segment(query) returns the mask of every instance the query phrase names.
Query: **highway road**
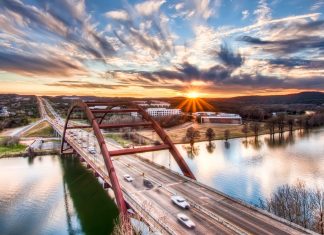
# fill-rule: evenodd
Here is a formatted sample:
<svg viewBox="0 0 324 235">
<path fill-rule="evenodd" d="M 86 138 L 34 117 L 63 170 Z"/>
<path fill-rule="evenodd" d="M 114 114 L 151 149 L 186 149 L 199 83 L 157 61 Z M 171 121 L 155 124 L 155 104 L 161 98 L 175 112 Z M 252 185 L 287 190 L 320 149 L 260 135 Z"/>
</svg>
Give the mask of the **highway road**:
<svg viewBox="0 0 324 235">
<path fill-rule="evenodd" d="M 246 206 L 239 202 L 230 198 L 203 185 L 172 172 L 166 169 L 145 161 L 139 157 L 134 155 L 126 155 L 124 156 L 114 157 L 113 161 L 123 192 L 142 207 L 150 216 L 167 228 L 163 233 L 180 234 L 277 234 L 281 235 L 296 234 L 304 234 L 309 232 L 300 228 L 290 226 L 259 211 Z M 97 172 L 103 172 L 107 175 L 99 149 L 97 142 L 92 135 L 85 131 L 73 130 L 78 134 L 76 138 L 72 137 L 70 129 L 67 136 L 67 140 L 80 155 L 92 163 Z M 171 202 L 171 195 L 180 195 L 187 199 L 192 206 L 189 210 L 185 210 L 178 207 Z M 178 213 L 185 213 L 197 226 L 193 229 L 188 229 L 179 223 L 176 217 Z M 55 121 L 49 120 L 61 134 L 63 132 L 62 121 L 59 119 Z M 151 190 L 142 185 L 144 177 L 152 182 L 154 186 Z M 106 143 L 110 150 L 119 149 L 119 146 L 106 139 Z M 97 152 L 95 155 L 88 153 L 87 146 L 96 146 Z M 130 175 L 134 178 L 134 182 L 128 182 L 123 179 L 124 174 Z"/>
</svg>

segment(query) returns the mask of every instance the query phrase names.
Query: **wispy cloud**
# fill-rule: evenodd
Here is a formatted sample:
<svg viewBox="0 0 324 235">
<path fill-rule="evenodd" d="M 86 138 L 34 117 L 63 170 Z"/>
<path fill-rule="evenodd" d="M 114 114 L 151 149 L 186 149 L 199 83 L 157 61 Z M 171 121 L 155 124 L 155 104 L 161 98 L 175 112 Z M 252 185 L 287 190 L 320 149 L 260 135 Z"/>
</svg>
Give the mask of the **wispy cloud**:
<svg viewBox="0 0 324 235">
<path fill-rule="evenodd" d="M 248 18 L 249 16 L 249 11 L 247 10 L 243 10 L 242 13 L 242 20 L 244 20 Z"/>
</svg>

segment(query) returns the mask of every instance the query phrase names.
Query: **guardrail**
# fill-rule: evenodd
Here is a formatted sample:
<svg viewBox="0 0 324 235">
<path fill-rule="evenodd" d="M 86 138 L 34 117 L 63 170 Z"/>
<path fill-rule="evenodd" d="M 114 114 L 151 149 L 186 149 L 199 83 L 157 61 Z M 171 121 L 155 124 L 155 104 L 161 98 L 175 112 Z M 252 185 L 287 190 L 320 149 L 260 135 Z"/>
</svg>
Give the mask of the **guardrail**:
<svg viewBox="0 0 324 235">
<path fill-rule="evenodd" d="M 201 206 L 193 201 L 186 198 L 186 199 L 190 204 L 193 207 L 197 209 L 205 214 L 210 217 L 214 219 L 221 224 L 230 229 L 238 234 L 243 235 L 247 235 L 251 234 L 247 232 L 232 224 L 228 221 L 222 217 L 221 217 Z"/>
<path fill-rule="evenodd" d="M 247 232 L 232 224 L 224 218 L 220 216 L 219 216 L 207 209 L 191 200 L 187 198 L 186 199 L 190 204 L 192 206 L 208 216 L 214 219 L 218 222 L 225 226 L 238 234 L 243 235 L 247 235 L 250 233 L 247 233 Z M 167 188 L 161 184 L 159 184 L 153 179 L 149 177 L 147 177 L 149 180 L 161 186 L 161 187 L 172 195 L 178 195 L 175 192 Z M 127 167 L 129 167 L 126 163 L 122 162 L 121 163 Z M 142 171 L 140 171 L 134 168 L 135 171 L 140 172 Z"/>
<path fill-rule="evenodd" d="M 150 228 L 159 228 L 159 232 L 166 234 L 176 235 L 177 233 L 174 232 L 169 226 L 159 219 L 154 218 L 148 210 L 135 200 L 134 196 L 130 196 L 127 192 L 123 190 L 124 194 L 126 200 L 139 215 L 152 227 Z M 143 214 L 144 211 L 145 217 Z"/>
<path fill-rule="evenodd" d="M 136 212 L 149 224 L 151 228 L 158 228 L 159 231 L 164 234 L 176 235 L 178 233 L 176 233 L 166 224 L 160 219 L 153 217 L 149 211 L 143 206 L 138 202 L 140 200 L 136 200 L 134 195 L 130 195 L 127 191 L 123 189 L 123 192 L 125 199 Z M 95 168 L 99 168 L 100 170 L 100 166 L 97 165 L 97 163 L 87 156 L 85 156 L 88 161 L 90 161 L 94 164 Z M 81 150 L 81 154 L 83 155 L 84 154 Z M 97 171 L 99 169 L 93 169 Z M 102 174 L 104 174 L 103 171 Z"/>
</svg>

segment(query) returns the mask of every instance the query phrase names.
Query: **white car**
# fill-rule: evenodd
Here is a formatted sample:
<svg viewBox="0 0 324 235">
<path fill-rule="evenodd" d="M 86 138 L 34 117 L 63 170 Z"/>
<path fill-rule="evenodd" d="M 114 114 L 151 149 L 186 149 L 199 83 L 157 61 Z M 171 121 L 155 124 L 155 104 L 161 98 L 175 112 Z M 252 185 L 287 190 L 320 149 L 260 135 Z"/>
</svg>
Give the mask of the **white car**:
<svg viewBox="0 0 324 235">
<path fill-rule="evenodd" d="M 89 153 L 94 154 L 96 153 L 96 151 L 94 147 L 89 147 L 88 150 Z"/>
<path fill-rule="evenodd" d="M 134 180 L 131 176 L 126 174 L 126 175 L 123 176 L 126 181 L 128 182 L 132 182 Z"/>
<path fill-rule="evenodd" d="M 180 213 L 176 215 L 178 216 L 177 217 L 180 222 L 184 225 L 189 228 L 194 228 L 195 226 L 195 225 L 189 218 L 189 217 L 184 214 Z"/>
<path fill-rule="evenodd" d="M 182 197 L 177 195 L 175 195 L 171 197 L 172 202 L 178 206 L 184 209 L 189 209 L 190 207 L 189 203 Z"/>
</svg>

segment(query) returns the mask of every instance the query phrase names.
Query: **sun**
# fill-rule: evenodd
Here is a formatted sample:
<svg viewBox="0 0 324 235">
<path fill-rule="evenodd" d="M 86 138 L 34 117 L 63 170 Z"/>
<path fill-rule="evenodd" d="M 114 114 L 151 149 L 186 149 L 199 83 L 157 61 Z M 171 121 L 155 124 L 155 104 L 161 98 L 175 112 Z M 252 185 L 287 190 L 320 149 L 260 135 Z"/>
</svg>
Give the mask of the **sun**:
<svg viewBox="0 0 324 235">
<path fill-rule="evenodd" d="M 199 93 L 195 91 L 190 91 L 192 92 L 188 92 L 186 95 L 186 97 L 191 99 L 195 99 L 199 97 Z"/>
</svg>

